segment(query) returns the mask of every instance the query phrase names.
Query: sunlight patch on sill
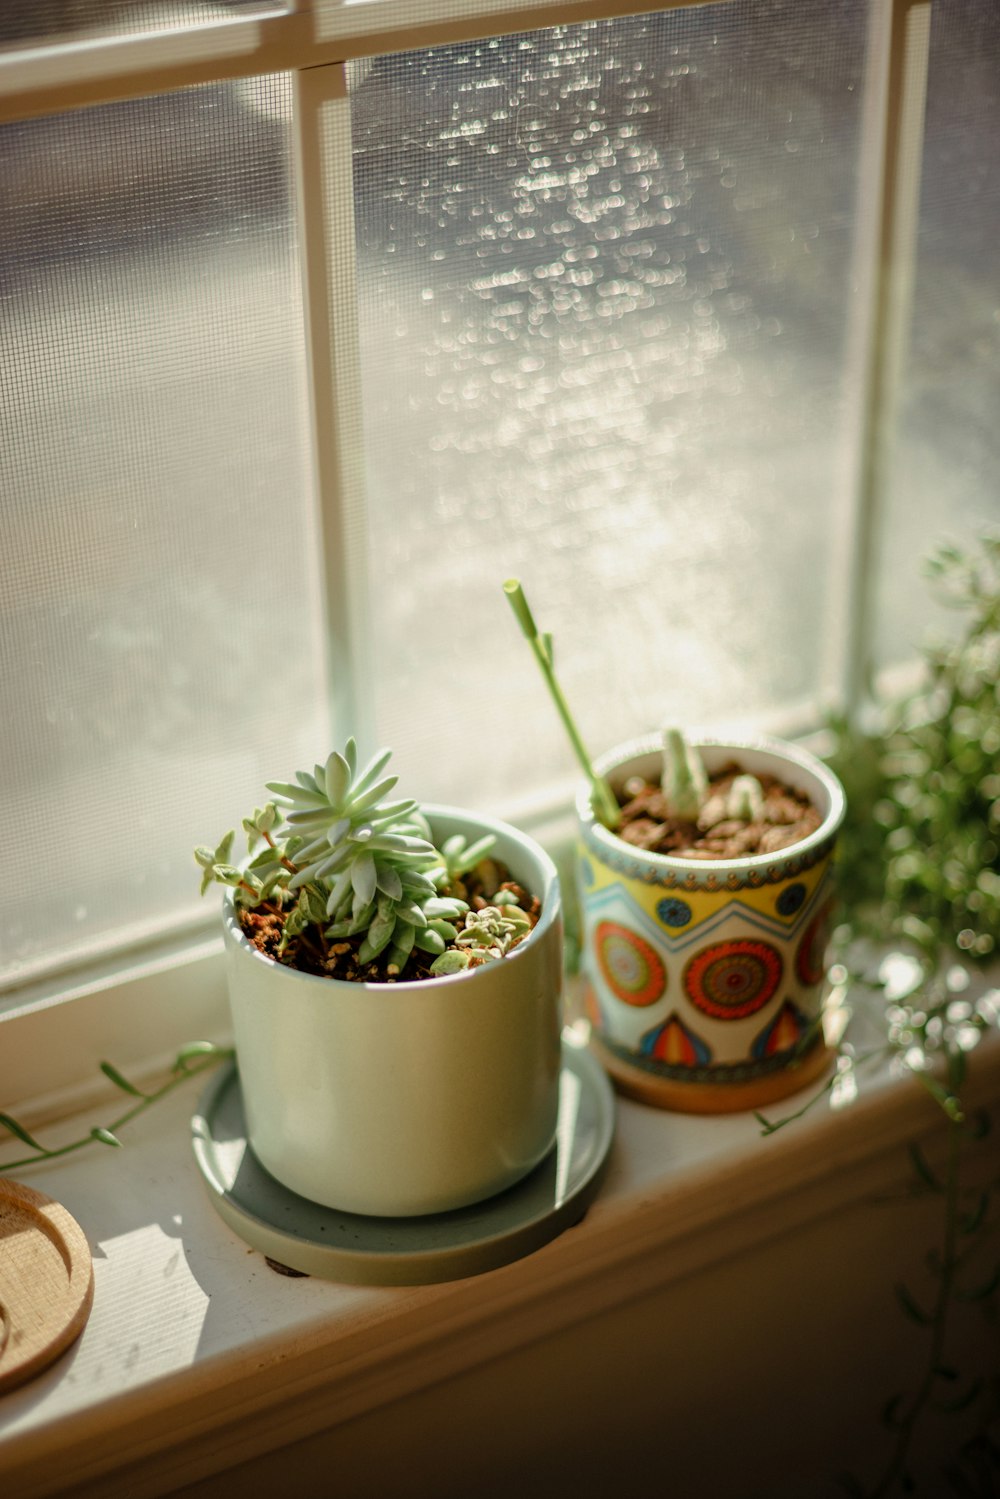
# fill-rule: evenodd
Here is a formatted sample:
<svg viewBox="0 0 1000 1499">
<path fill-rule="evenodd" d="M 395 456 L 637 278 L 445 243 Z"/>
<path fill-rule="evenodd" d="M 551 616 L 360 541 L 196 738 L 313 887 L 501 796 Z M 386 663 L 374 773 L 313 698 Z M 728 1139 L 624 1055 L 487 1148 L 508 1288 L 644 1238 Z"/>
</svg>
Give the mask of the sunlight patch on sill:
<svg viewBox="0 0 1000 1499">
<path fill-rule="evenodd" d="M 193 1364 L 200 1344 L 210 1300 L 188 1263 L 183 1225 L 178 1214 L 165 1223 L 153 1222 L 99 1239 L 95 1256 L 95 1303 L 91 1318 L 96 1324 L 90 1340 L 102 1342 L 107 1360 L 131 1380 L 142 1381 L 157 1378 Z"/>
</svg>

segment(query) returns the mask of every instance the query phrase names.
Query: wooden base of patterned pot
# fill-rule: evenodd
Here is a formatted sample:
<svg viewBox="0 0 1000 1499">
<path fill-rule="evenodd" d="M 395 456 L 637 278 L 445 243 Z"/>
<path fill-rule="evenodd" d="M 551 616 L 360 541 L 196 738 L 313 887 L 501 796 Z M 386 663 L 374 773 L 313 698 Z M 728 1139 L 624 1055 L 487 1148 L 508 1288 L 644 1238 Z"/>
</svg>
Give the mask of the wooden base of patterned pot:
<svg viewBox="0 0 1000 1499">
<path fill-rule="evenodd" d="M 720 1082 L 697 1080 L 686 1082 L 662 1077 L 624 1060 L 592 1033 L 589 1046 L 622 1094 L 639 1102 L 672 1111 L 708 1115 L 754 1110 L 768 1107 L 820 1079 L 833 1064 L 836 1053 L 819 1040 L 796 1062 L 786 1064 L 781 1070 L 744 1081 Z"/>
</svg>

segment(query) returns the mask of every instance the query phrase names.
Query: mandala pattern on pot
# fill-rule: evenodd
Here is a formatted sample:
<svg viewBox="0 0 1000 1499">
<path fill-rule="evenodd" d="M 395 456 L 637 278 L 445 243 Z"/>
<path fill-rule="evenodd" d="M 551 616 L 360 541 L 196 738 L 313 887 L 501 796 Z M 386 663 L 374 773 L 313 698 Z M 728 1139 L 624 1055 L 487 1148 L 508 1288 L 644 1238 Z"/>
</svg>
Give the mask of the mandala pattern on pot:
<svg viewBox="0 0 1000 1499">
<path fill-rule="evenodd" d="M 834 900 L 831 896 L 822 905 L 806 928 L 796 954 L 795 965 L 797 975 L 802 985 L 811 986 L 819 983 L 825 975 L 825 958 L 831 930 Z"/>
<path fill-rule="evenodd" d="M 662 961 L 651 944 L 629 928 L 619 923 L 604 921 L 597 926 L 594 936 L 595 949 L 603 977 L 614 994 L 625 1003 L 637 1007 L 648 1006 L 660 998 L 666 986 L 666 974 Z"/>
<path fill-rule="evenodd" d="M 751 1015 L 763 1008 L 776 992 L 781 981 L 783 968 L 780 953 L 770 944 L 755 940 L 736 940 L 715 944 L 703 949 L 690 960 L 684 972 L 684 986 L 693 1006 L 717 1020 L 739 1020 Z"/>
</svg>

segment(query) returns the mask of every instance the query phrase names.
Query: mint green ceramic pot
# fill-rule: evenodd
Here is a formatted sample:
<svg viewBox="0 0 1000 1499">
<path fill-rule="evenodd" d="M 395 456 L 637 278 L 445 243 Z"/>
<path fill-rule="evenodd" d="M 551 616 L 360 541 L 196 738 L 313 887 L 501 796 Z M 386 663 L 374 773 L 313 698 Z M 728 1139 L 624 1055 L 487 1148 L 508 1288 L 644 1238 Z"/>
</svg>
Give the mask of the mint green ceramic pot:
<svg viewBox="0 0 1000 1499">
<path fill-rule="evenodd" d="M 352 983 L 300 973 L 260 954 L 244 939 L 230 895 L 223 910 L 229 996 L 249 1143 L 261 1164 L 284 1186 L 315 1202 L 348 1212 L 382 1216 L 408 1216 L 443 1212 L 490 1197 L 521 1179 L 544 1158 L 554 1143 L 559 1091 L 562 967 L 562 916 L 558 875 L 548 855 L 533 840 L 506 824 L 450 807 L 424 807 L 439 842 L 460 831 L 472 840 L 487 832 L 495 834 L 494 853 L 542 903 L 541 918 L 529 938 L 504 959 L 458 975 L 390 984 Z"/>
</svg>

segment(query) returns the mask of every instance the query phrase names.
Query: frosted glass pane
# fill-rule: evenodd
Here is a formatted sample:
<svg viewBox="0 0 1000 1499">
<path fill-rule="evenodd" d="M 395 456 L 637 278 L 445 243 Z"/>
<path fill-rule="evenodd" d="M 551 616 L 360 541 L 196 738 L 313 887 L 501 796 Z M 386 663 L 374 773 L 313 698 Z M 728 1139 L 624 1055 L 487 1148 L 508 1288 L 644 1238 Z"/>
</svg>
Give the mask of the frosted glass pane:
<svg viewBox="0 0 1000 1499">
<path fill-rule="evenodd" d="M 3 0 L 0 4 L 0 46 L 26 42 L 36 43 L 47 38 L 73 39 L 75 33 L 90 36 L 97 34 L 125 35 L 164 29 L 194 27 L 247 12 L 284 12 L 290 7 L 282 0 L 213 0 Z"/>
<path fill-rule="evenodd" d="M 3 730 L 0 740 L 0 818 L 11 871 L 0 915 L 0 977 L 13 982 L 44 966 L 209 915 L 199 902 L 192 846 L 220 836 L 261 794 L 262 782 L 323 746 L 319 609 L 311 573 L 297 559 L 316 556 L 307 480 L 302 321 L 289 191 L 287 79 L 276 77 L 237 87 L 212 87 L 5 128 L 0 137 L 4 214 L 0 244 L 0 658 Z"/>
<path fill-rule="evenodd" d="M 946 540 L 966 545 L 984 528 L 1000 528 L 1000 280 L 1000 10 L 993 0 L 934 0 L 912 325 L 905 359 L 882 555 L 878 653 L 882 665 L 907 657 L 932 629 L 953 627 L 955 616 L 929 611 L 927 590 L 918 580 L 920 563 L 935 542 Z"/>
<path fill-rule="evenodd" d="M 832 584 L 827 572 L 838 518 L 845 385 L 859 377 L 845 366 L 866 6 L 859 0 L 746 1 L 563 28 L 375 60 L 354 90 L 355 182 L 371 545 L 372 630 L 381 672 L 375 686 L 380 732 L 426 795 L 496 800 L 573 772 L 564 737 L 500 592 L 503 577 L 521 575 L 540 622 L 554 631 L 564 688 L 595 751 L 670 718 L 703 724 L 753 719 L 822 694 Z"/>
</svg>

